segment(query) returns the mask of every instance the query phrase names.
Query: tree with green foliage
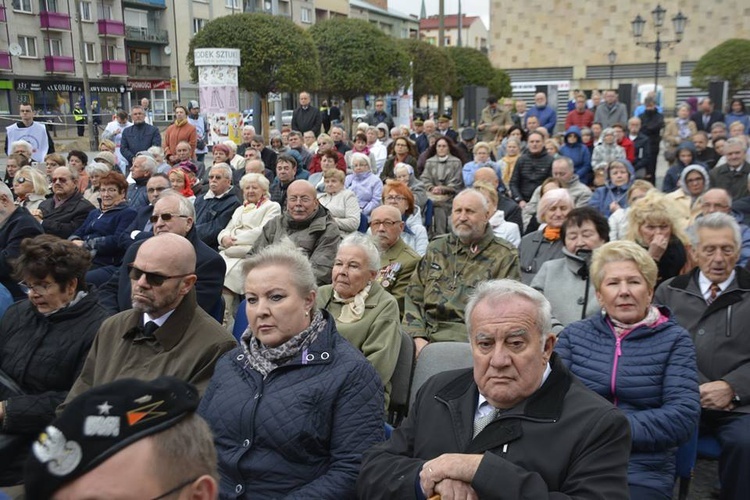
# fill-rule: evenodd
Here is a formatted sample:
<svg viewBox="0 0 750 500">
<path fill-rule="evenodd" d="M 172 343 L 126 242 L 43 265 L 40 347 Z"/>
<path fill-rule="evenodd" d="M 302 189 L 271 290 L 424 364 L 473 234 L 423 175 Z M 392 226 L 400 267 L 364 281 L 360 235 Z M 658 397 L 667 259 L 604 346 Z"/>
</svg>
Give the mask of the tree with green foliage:
<svg viewBox="0 0 750 500">
<path fill-rule="evenodd" d="M 493 76 L 487 85 L 490 96 L 491 94 L 498 98 L 511 97 L 512 93 L 512 89 L 509 75 L 503 70 L 497 68 L 493 68 Z"/>
<path fill-rule="evenodd" d="M 710 50 L 699 59 L 692 73 L 692 86 L 707 90 L 711 81 L 727 80 L 729 88 L 729 95 L 733 96 L 740 90 L 750 88 L 750 40 L 744 39 L 729 39 Z"/>
<path fill-rule="evenodd" d="M 368 93 L 377 94 L 391 93 L 408 84 L 409 76 L 409 59 L 405 52 L 397 42 L 375 26 L 365 20 L 348 18 L 335 18 L 316 23 L 308 31 L 318 50 L 322 79 L 321 92 L 342 98 L 342 112 L 344 116 L 346 129 L 351 131 L 351 111 L 347 104 L 353 99 Z"/>
<path fill-rule="evenodd" d="M 287 17 L 256 13 L 245 13 L 220 17 L 209 22 L 191 39 L 187 60 L 193 82 L 198 80 L 198 70 L 194 63 L 193 53 L 195 48 L 233 48 L 240 49 L 241 65 L 238 69 L 238 86 L 261 95 L 261 122 L 264 136 L 268 137 L 268 108 L 267 95 L 272 92 L 294 92 L 317 89 L 320 83 L 320 71 L 317 51 L 310 35 Z"/>
<path fill-rule="evenodd" d="M 456 85 L 455 65 L 446 52 L 427 42 L 415 39 L 404 39 L 399 41 L 408 53 L 412 64 L 412 81 L 415 106 L 419 103 L 420 99 L 425 96 L 445 94 Z"/>
</svg>

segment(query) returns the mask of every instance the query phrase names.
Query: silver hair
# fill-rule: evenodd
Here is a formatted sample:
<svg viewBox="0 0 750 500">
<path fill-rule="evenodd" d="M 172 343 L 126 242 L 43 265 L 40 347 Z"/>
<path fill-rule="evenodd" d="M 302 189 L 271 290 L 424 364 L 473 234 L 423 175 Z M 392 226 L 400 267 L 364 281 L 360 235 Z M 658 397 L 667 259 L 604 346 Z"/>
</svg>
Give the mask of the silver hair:
<svg viewBox="0 0 750 500">
<path fill-rule="evenodd" d="M 264 191 L 267 196 L 269 194 L 269 190 L 270 184 L 267 178 L 263 174 L 253 173 L 248 173 L 243 176 L 240 180 L 239 184 L 241 189 L 245 190 L 244 189 L 248 184 L 253 183 L 257 183 Z"/>
<path fill-rule="evenodd" d="M 489 210 L 489 203 L 485 195 L 480 191 L 476 189 L 472 188 L 466 188 L 458 193 L 455 197 L 454 201 L 460 196 L 466 195 L 468 193 L 475 193 L 480 201 L 484 210 Z"/>
<path fill-rule="evenodd" d="M 481 302 L 488 301 L 495 303 L 515 297 L 532 302 L 537 310 L 535 325 L 539 328 L 541 345 L 544 346 L 546 339 L 553 334 L 552 329 L 552 312 L 550 303 L 540 292 L 518 281 L 509 279 L 502 279 L 498 280 L 489 280 L 480 283 L 470 297 L 465 309 L 465 320 L 470 341 L 472 336 L 471 319 L 473 311 Z"/>
<path fill-rule="evenodd" d="M 290 238 L 284 237 L 279 242 L 261 249 L 253 255 L 245 259 L 243 270 L 245 277 L 254 269 L 276 266 L 280 270 L 287 270 L 294 286 L 302 297 L 306 296 L 312 291 L 317 291 L 317 284 L 311 263 Z M 311 311 L 317 310 L 314 303 Z"/>
<path fill-rule="evenodd" d="M 8 200 L 10 204 L 13 204 L 14 199 L 13 194 L 11 190 L 4 182 L 0 182 L 0 196 L 5 196 Z"/>
<path fill-rule="evenodd" d="M 728 147 L 737 145 L 741 146 L 742 150 L 745 151 L 747 150 L 747 145 L 746 141 L 742 138 L 738 137 L 733 137 L 726 140 L 724 148 L 725 152 Z"/>
<path fill-rule="evenodd" d="M 142 155 L 137 158 L 143 158 L 142 168 L 150 172 L 151 176 L 156 173 L 158 166 L 157 162 L 154 157 L 146 155 Z"/>
<path fill-rule="evenodd" d="M 194 222 L 195 218 L 195 208 L 193 204 L 189 199 L 185 197 L 180 193 L 170 188 L 163 191 L 160 195 L 156 203 L 170 197 L 177 198 L 179 203 L 179 209 L 178 207 L 179 214 L 185 216 L 190 217 Z"/>
<path fill-rule="evenodd" d="M 574 171 L 574 164 L 572 159 L 566 156 L 558 156 L 560 157 L 554 159 L 553 164 L 557 162 L 563 162 L 566 164 L 570 171 Z"/>
<path fill-rule="evenodd" d="M 208 171 L 217 170 L 223 171 L 224 175 L 231 180 L 232 180 L 233 174 L 233 169 L 226 163 L 223 162 L 212 165 Z"/>
<path fill-rule="evenodd" d="M 406 169 L 410 176 L 414 174 L 414 170 L 412 166 L 410 164 L 402 162 L 400 162 L 395 165 L 394 170 L 394 174 L 397 174 L 399 170 Z"/>
<path fill-rule="evenodd" d="M 87 174 L 92 175 L 96 173 L 105 174 L 113 170 L 109 165 L 99 162 L 89 163 L 85 168 Z"/>
<path fill-rule="evenodd" d="M 380 268 L 380 254 L 377 247 L 370 237 L 358 232 L 348 234 L 346 237 L 345 236 L 339 245 L 339 250 L 346 246 L 359 248 L 364 251 L 368 261 L 368 268 L 372 271 L 378 271 Z"/>
<path fill-rule="evenodd" d="M 370 160 L 369 156 L 362 153 L 357 152 L 353 152 L 355 153 L 352 153 L 350 161 L 353 165 L 355 161 L 360 160 L 365 162 L 369 168 L 371 167 Z"/>
<path fill-rule="evenodd" d="M 234 141 L 230 140 L 226 140 L 221 143 L 230 148 L 231 152 L 232 151 L 235 155 L 237 151 L 237 145 Z"/>
<path fill-rule="evenodd" d="M 709 214 L 696 218 L 695 222 L 688 228 L 688 232 L 693 248 L 697 249 L 699 245 L 699 230 L 704 228 L 708 229 L 719 230 L 728 228 L 732 230 L 736 247 L 738 252 L 740 251 L 742 240 L 740 228 L 734 217 L 728 214 L 719 212 Z"/>
<path fill-rule="evenodd" d="M 38 195 L 45 195 L 49 194 L 49 185 L 46 176 L 34 167 L 26 166 L 18 170 L 14 178 L 24 177 L 31 183 L 34 193 Z"/>
<path fill-rule="evenodd" d="M 27 141 L 22 139 L 20 140 L 14 141 L 10 144 L 10 148 L 11 154 L 17 146 L 22 146 L 27 152 L 30 160 L 33 153 L 33 146 Z"/>
</svg>

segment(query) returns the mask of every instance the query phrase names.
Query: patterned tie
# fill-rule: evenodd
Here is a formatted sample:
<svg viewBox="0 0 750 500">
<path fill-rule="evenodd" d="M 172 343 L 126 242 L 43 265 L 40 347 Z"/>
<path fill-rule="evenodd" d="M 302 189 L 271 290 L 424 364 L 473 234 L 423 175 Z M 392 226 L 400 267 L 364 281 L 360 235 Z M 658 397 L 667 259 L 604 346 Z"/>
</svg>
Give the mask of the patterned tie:
<svg viewBox="0 0 750 500">
<path fill-rule="evenodd" d="M 710 292 L 710 296 L 709 297 L 706 301 L 709 306 L 717 297 L 719 295 L 720 289 L 719 285 L 716 283 L 712 283 L 709 288 Z"/>
<path fill-rule="evenodd" d="M 477 417 L 474 421 L 474 425 L 473 438 L 474 438 L 488 425 L 495 420 L 500 412 L 497 408 L 492 408 L 492 410 L 488 413 L 486 415 Z"/>
</svg>

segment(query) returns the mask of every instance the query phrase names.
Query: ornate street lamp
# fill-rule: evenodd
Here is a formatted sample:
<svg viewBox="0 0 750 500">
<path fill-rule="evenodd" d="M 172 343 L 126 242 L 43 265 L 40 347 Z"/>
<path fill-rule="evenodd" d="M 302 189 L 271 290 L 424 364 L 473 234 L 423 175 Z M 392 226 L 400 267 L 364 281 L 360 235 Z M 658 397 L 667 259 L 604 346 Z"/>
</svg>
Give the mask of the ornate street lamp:
<svg viewBox="0 0 750 500">
<path fill-rule="evenodd" d="M 613 90 L 613 75 L 614 65 L 616 61 L 617 57 L 617 53 L 613 50 L 611 50 L 608 55 L 608 58 L 610 66 L 610 77 L 609 88 Z"/>
<path fill-rule="evenodd" d="M 662 49 L 670 48 L 681 42 L 682 38 L 688 18 L 680 11 L 672 20 L 675 38 L 671 40 L 662 40 L 661 36 L 666 14 L 666 10 L 659 4 L 651 13 L 657 40 L 646 42 L 642 41 L 643 32 L 646 22 L 639 14 L 631 23 L 632 33 L 636 41 L 636 45 L 654 48 L 655 54 L 654 85 L 654 91 L 657 92 L 658 88 L 658 75 L 660 56 Z"/>
</svg>

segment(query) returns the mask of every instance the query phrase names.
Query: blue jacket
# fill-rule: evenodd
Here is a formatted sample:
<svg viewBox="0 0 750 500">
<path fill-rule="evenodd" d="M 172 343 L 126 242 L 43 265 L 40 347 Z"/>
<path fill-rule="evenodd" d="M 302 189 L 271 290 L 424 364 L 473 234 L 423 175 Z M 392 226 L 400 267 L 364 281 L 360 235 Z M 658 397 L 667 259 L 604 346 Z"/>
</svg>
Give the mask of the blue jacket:
<svg viewBox="0 0 750 500">
<path fill-rule="evenodd" d="M 144 151 L 153 146 L 162 146 L 161 136 L 157 127 L 145 123 L 135 124 L 124 129 L 121 136 L 120 154 L 127 160 L 128 165 L 132 165 L 133 159 L 138 152 Z"/>
<path fill-rule="evenodd" d="M 218 251 L 218 235 L 228 224 L 236 208 L 240 207 L 240 202 L 230 189 L 220 199 L 213 195 L 207 198 L 205 194 L 200 196 L 195 200 L 195 208 L 196 214 L 195 225 L 195 229 L 199 238 L 207 245 L 211 248 Z"/>
<path fill-rule="evenodd" d="M 328 324 L 307 350 L 263 379 L 260 373 L 247 367 L 243 348 L 239 347 L 225 354 L 217 363 L 211 381 L 197 411 L 210 425 L 218 454 L 221 498 L 308 498 L 341 500 L 355 498 L 355 486 L 363 453 L 372 446 L 384 440 L 383 410 L 384 404 L 382 383 L 375 370 L 362 354 L 338 334 L 333 318 L 322 310 Z"/>
<path fill-rule="evenodd" d="M 614 186 L 609 179 L 609 167 L 607 170 L 607 180 L 605 185 L 596 189 L 589 200 L 588 204 L 598 210 L 606 217 L 611 216 L 610 204 L 614 201 L 618 203 L 622 209 L 628 208 L 627 192 L 635 179 L 635 173 L 631 163 L 623 159 L 624 160 L 617 160 L 627 166 L 630 176 L 628 182 L 620 187 Z"/>
<path fill-rule="evenodd" d="M 539 119 L 540 125 L 546 128 L 550 134 L 553 134 L 556 124 L 557 117 L 556 112 L 553 108 L 546 104 L 545 106 L 540 108 L 536 106 L 532 106 L 528 111 L 526 115 L 526 120 L 530 116 L 535 116 Z"/>
<path fill-rule="evenodd" d="M 745 135 L 750 135 L 750 115 L 744 113 L 740 113 L 730 112 L 725 115 L 725 123 L 728 129 L 733 122 L 738 121 L 742 123 L 745 127 Z"/>
<path fill-rule="evenodd" d="M 138 211 L 149 204 L 147 193 L 147 183 L 149 179 L 148 177 L 135 179 L 135 183 L 128 186 L 127 199 L 129 206 L 135 210 Z"/>
<path fill-rule="evenodd" d="M 560 149 L 560 154 L 569 158 L 573 161 L 575 172 L 581 182 L 585 185 L 591 184 L 591 153 L 588 148 L 582 143 L 581 132 L 579 126 L 571 126 L 565 133 L 566 143 Z M 579 140 L 573 144 L 567 144 L 567 136 L 574 133 Z"/>
<path fill-rule="evenodd" d="M 632 446 L 628 475 L 629 483 L 656 489 L 671 497 L 674 483 L 675 463 L 674 455 L 676 447 L 685 442 L 697 428 L 701 410 L 699 396 L 695 349 L 688 332 L 677 323 L 666 307 L 660 311 L 670 318 L 653 328 L 639 327 L 617 340 L 606 316 L 599 314 L 568 326 L 559 335 L 555 350 L 566 367 L 588 387 L 610 401 L 626 414 L 631 426 Z"/>
<path fill-rule="evenodd" d="M 124 200 L 122 203 L 104 212 L 99 209 L 92 210 L 88 215 L 83 224 L 73 233 L 69 239 L 80 239 L 84 241 L 86 247 L 93 252 L 92 268 L 104 266 L 120 265 L 124 252 L 119 245 L 120 236 L 136 216 L 137 212 L 128 206 Z"/>
</svg>

